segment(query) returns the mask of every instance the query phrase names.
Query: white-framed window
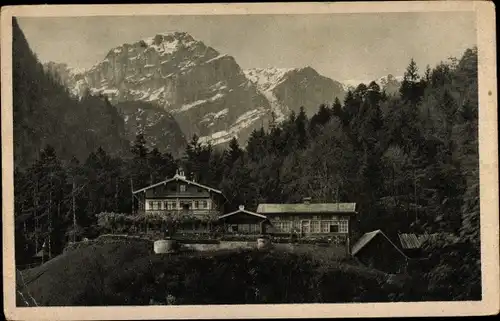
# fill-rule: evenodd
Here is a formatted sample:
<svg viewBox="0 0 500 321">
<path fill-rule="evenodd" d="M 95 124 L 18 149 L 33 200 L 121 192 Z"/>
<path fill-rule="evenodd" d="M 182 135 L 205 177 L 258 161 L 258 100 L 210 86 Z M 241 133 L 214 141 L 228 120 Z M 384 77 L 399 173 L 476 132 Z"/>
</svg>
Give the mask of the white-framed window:
<svg viewBox="0 0 500 321">
<path fill-rule="evenodd" d="M 343 233 L 347 233 L 348 231 L 348 220 L 340 220 L 339 225 L 339 232 Z"/>
<path fill-rule="evenodd" d="M 153 209 L 153 203 L 154 202 L 150 201 L 148 203 L 148 209 L 151 210 Z"/>
<path fill-rule="evenodd" d="M 280 232 L 286 233 L 291 232 L 292 222 L 290 221 L 278 221 L 280 222 L 275 222 L 274 225 L 279 233 Z"/>
<path fill-rule="evenodd" d="M 194 209 L 198 209 L 199 207 L 199 201 L 195 200 L 197 201 L 194 201 Z"/>
<path fill-rule="evenodd" d="M 180 185 L 180 192 L 186 192 L 186 185 Z"/>
<path fill-rule="evenodd" d="M 163 203 L 163 209 L 168 209 L 168 203 L 169 202 L 165 201 Z"/>
<path fill-rule="evenodd" d="M 311 222 L 311 232 L 314 233 L 319 233 L 321 232 L 320 225 L 320 221 L 318 220 L 314 220 L 312 221 Z"/>
<path fill-rule="evenodd" d="M 329 233 L 329 227 L 332 222 L 333 221 L 321 221 L 321 232 L 324 233 Z"/>
<path fill-rule="evenodd" d="M 204 209 L 208 208 L 208 203 L 205 199 L 203 202 L 202 200 L 202 205 Z"/>
<path fill-rule="evenodd" d="M 253 233 L 257 232 L 259 231 L 259 227 L 258 224 L 250 224 L 250 232 Z"/>
</svg>

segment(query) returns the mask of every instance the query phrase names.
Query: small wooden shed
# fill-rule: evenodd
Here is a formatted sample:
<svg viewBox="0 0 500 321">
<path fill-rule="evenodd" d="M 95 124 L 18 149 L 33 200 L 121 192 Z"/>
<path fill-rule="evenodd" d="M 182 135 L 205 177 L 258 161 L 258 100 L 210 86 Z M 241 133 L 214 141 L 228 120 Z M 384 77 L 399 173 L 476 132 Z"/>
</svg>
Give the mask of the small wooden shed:
<svg viewBox="0 0 500 321">
<path fill-rule="evenodd" d="M 409 259 L 409 257 L 400 249 L 380 230 L 376 230 L 365 234 L 356 242 L 352 248 L 352 256 L 365 266 L 389 273 L 402 273 L 406 271 Z"/>
</svg>

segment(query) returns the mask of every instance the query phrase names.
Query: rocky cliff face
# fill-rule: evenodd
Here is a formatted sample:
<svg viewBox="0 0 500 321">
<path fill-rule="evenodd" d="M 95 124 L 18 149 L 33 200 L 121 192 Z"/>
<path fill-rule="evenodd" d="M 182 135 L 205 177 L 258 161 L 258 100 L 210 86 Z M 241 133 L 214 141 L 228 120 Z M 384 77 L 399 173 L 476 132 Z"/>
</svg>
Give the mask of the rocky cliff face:
<svg viewBox="0 0 500 321">
<path fill-rule="evenodd" d="M 210 142 L 215 145 L 224 143 L 236 136 L 243 145 L 252 130 L 268 123 L 274 110 L 278 120 L 282 119 L 292 110 L 298 111 L 302 105 L 310 115 L 315 112 L 321 103 L 332 102 L 336 97 L 343 98 L 344 92 L 341 84 L 318 74 L 313 68 L 285 69 L 255 69 L 243 71 L 233 57 L 221 53 L 183 32 L 173 32 L 158 35 L 132 44 L 124 44 L 109 51 L 105 59 L 86 71 L 81 72 L 63 71 L 61 78 L 75 95 L 83 96 L 85 92 L 107 95 L 113 104 L 134 101 L 141 101 L 156 105 L 161 110 L 172 114 L 186 137 L 197 134 L 202 142 Z"/>
<path fill-rule="evenodd" d="M 137 133 L 142 133 L 145 138 L 147 147 L 151 149 L 156 148 L 162 152 L 169 152 L 175 157 L 181 156 L 185 149 L 187 141 L 178 124 L 171 114 L 150 103 L 139 101 L 130 101 L 128 102 L 121 102 L 116 104 L 117 109 L 124 119 L 127 131 L 127 137 L 129 141 L 134 141 Z"/>
</svg>

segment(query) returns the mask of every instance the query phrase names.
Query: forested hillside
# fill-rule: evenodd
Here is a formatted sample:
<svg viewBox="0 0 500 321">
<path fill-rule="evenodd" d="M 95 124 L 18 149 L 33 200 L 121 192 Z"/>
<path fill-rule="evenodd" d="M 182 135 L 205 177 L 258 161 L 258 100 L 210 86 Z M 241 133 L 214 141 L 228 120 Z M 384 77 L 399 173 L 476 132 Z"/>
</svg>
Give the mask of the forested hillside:
<svg viewBox="0 0 500 321">
<path fill-rule="evenodd" d="M 71 98 L 67 88 L 61 85 L 59 80 L 44 70 L 42 65 L 31 50 L 15 18 L 13 22 L 13 107 L 15 164 L 20 167 L 29 166 L 37 157 L 39 152 L 48 144 L 54 148 L 61 159 L 68 160 L 74 156 L 80 159 L 85 159 L 91 151 L 95 151 L 100 146 L 110 153 L 118 155 L 126 151 L 128 143 L 125 138 L 123 119 L 112 105 L 103 97 L 86 96 L 79 100 Z"/>
<path fill-rule="evenodd" d="M 52 252 L 58 254 L 71 236 L 93 236 L 96 214 L 104 211 L 131 212 L 131 191 L 172 176 L 179 165 L 200 182 L 222 190 L 235 207 L 241 203 L 253 211 L 260 202 L 299 202 L 305 195 L 317 202 L 357 202 L 359 214 L 354 229 L 354 238 L 366 232 L 381 228 L 392 239 L 400 232 L 450 232 L 460 236 L 461 246 L 450 251 L 446 243 L 433 244 L 432 257 L 435 266 L 432 272 L 424 277 L 431 281 L 437 299 L 468 299 L 480 297 L 478 124 L 477 73 L 477 48 L 467 49 L 460 59 L 450 60 L 421 72 L 413 59 L 409 64 L 398 95 L 388 95 L 375 83 L 361 84 L 347 94 L 344 100 L 320 106 L 316 114 L 309 119 L 303 109 L 280 124 L 271 122 L 268 129 L 253 130 L 246 147 L 240 146 L 234 138 L 226 151 L 220 152 L 209 145 L 202 145 L 195 135 L 187 146 L 183 157 L 175 159 L 171 154 L 148 148 L 144 136 L 139 134 L 131 147 L 132 157 L 121 157 L 110 153 L 120 146 L 123 123 L 114 108 L 101 98 L 89 97 L 79 102 L 70 99 L 66 91 L 43 72 L 14 21 L 14 75 L 16 168 L 15 181 L 17 227 L 16 232 L 16 253 L 19 261 L 34 253 L 34 236 L 51 237 Z M 36 226 L 35 233 L 29 233 L 23 222 Z M 33 152 L 46 145 L 36 160 Z M 73 208 L 78 228 L 73 232 Z M 76 155 L 70 163 L 60 161 Z M 447 289 L 448 284 L 455 284 L 456 289 Z"/>
</svg>

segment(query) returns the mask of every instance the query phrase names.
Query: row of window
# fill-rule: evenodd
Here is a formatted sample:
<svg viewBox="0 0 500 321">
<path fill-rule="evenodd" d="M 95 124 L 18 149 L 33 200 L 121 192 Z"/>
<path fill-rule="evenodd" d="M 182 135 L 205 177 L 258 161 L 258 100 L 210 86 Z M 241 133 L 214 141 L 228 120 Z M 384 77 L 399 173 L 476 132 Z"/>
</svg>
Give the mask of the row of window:
<svg viewBox="0 0 500 321">
<path fill-rule="evenodd" d="M 187 186 L 185 185 L 179 185 L 179 191 L 182 192 L 186 192 L 187 190 Z M 177 191 L 177 186 L 175 185 L 171 185 L 169 188 L 169 190 L 173 192 Z M 197 191 L 202 193 L 203 189 L 199 187 L 198 189 L 197 187 Z"/>
<path fill-rule="evenodd" d="M 228 231 L 231 232 L 236 233 L 234 232 L 251 233 L 256 233 L 260 232 L 260 228 L 259 224 L 236 224 L 228 226 Z"/>
<path fill-rule="evenodd" d="M 282 232 L 287 233 L 292 232 L 292 229 L 297 232 L 308 233 L 348 233 L 348 221 L 346 220 L 306 220 L 304 221 L 282 221 L 274 222 L 273 225 L 278 232 Z"/>
<path fill-rule="evenodd" d="M 175 201 L 149 201 L 148 206 L 149 210 L 165 210 L 188 209 L 208 209 L 208 201 L 204 200 L 202 201 L 194 201 L 190 202 L 182 201 L 178 203 Z"/>
<path fill-rule="evenodd" d="M 325 215 L 314 215 L 313 217 L 309 216 L 305 217 L 305 215 L 303 218 L 315 220 L 333 220 L 335 221 L 340 220 L 339 216 L 335 215 L 328 217 Z M 275 215 L 277 216 L 272 216 L 272 219 L 278 221 L 282 220 L 286 221 L 290 220 L 299 221 L 299 223 L 302 218 L 301 218 L 297 216 L 291 216 L 293 217 L 287 216 L 281 216 Z"/>
</svg>

